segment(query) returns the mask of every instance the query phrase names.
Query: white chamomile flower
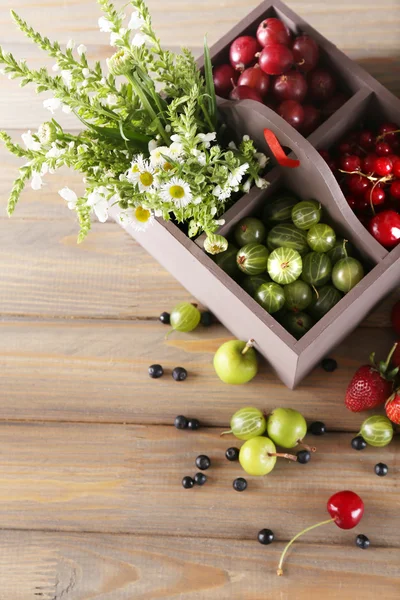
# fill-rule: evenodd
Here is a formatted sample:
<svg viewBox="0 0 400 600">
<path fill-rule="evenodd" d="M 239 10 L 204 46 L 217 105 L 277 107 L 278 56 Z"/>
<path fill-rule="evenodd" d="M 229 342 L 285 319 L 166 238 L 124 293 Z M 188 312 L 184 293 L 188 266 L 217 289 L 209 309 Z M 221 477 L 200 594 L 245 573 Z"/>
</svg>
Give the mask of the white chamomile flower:
<svg viewBox="0 0 400 600">
<path fill-rule="evenodd" d="M 62 188 L 64 189 L 59 190 L 58 194 L 67 202 L 68 208 L 73 211 L 76 207 L 76 203 L 77 205 L 78 198 L 75 192 L 69 188 L 67 187 Z"/>
<path fill-rule="evenodd" d="M 72 73 L 70 70 L 63 69 L 61 72 L 61 76 L 66 87 L 70 87 L 72 83 L 73 78 Z"/>
<path fill-rule="evenodd" d="M 41 150 L 41 144 L 33 138 L 33 137 L 30 130 L 27 132 L 22 134 L 21 136 L 23 141 L 25 145 L 28 150 L 38 151 Z"/>
<path fill-rule="evenodd" d="M 92 207 L 99 221 L 103 223 L 107 221 L 108 217 L 109 204 L 107 199 L 108 191 L 103 185 L 90 193 L 87 199 L 87 205 Z"/>
<path fill-rule="evenodd" d="M 132 164 L 130 169 L 127 175 L 128 180 L 132 183 L 136 183 L 138 185 L 141 192 L 149 191 L 153 190 L 156 184 L 156 180 L 154 167 L 151 165 L 149 160 L 144 159 L 142 155 L 138 155 L 135 160 Z"/>
<path fill-rule="evenodd" d="M 158 167 L 162 166 L 166 163 L 166 159 L 163 157 L 165 156 L 169 156 L 169 148 L 166 146 L 159 146 L 150 151 L 150 161 L 153 167 Z"/>
<path fill-rule="evenodd" d="M 144 24 L 144 20 L 138 11 L 134 11 L 131 16 L 130 20 L 128 24 L 128 30 L 136 30 L 141 28 Z"/>
<path fill-rule="evenodd" d="M 173 202 L 177 208 L 182 208 L 186 206 L 191 203 L 193 196 L 189 184 L 177 177 L 173 177 L 169 182 L 164 184 L 161 188 L 160 193 L 161 198 L 166 202 Z"/>
<path fill-rule="evenodd" d="M 132 210 L 131 219 L 131 224 L 136 231 L 145 231 L 149 226 L 153 225 L 154 221 L 154 215 L 149 209 L 142 206 L 138 206 Z"/>
<path fill-rule="evenodd" d="M 53 114 L 59 109 L 63 106 L 62 105 L 61 101 L 57 98 L 53 97 L 43 101 L 43 107 L 47 109 Z"/>
<path fill-rule="evenodd" d="M 210 148 L 211 144 L 210 142 L 215 141 L 216 139 L 216 132 L 212 132 L 212 133 L 205 134 L 201 133 L 197 135 L 197 140 L 202 143 L 204 144 L 205 148 Z"/>
<path fill-rule="evenodd" d="M 238 186 L 241 182 L 243 178 L 249 167 L 249 163 L 244 163 L 244 164 L 238 167 L 231 172 L 228 178 L 228 185 L 234 188 Z"/>
<path fill-rule="evenodd" d="M 184 151 L 183 146 L 181 143 L 177 142 L 173 142 L 169 148 L 168 150 L 168 154 L 171 158 L 175 160 L 179 158 L 180 158 Z"/>
<path fill-rule="evenodd" d="M 147 36 L 144 34 L 140 33 L 136 33 L 132 39 L 131 44 L 132 46 L 137 47 L 143 46 L 148 40 Z"/>
<path fill-rule="evenodd" d="M 265 154 L 256 152 L 254 156 L 255 156 L 256 160 L 257 160 L 260 167 L 263 168 L 267 165 L 268 161 L 268 157 Z"/>
<path fill-rule="evenodd" d="M 110 21 L 103 16 L 98 19 L 98 24 L 101 32 L 110 33 L 112 30 L 113 25 L 112 24 Z"/>
<path fill-rule="evenodd" d="M 32 189 L 36 191 L 40 190 L 43 186 L 44 185 L 40 172 L 35 171 L 34 170 L 32 174 L 31 185 Z"/>
<path fill-rule="evenodd" d="M 77 48 L 77 52 L 79 56 L 81 56 L 87 52 L 87 48 L 84 44 L 80 44 Z"/>
</svg>

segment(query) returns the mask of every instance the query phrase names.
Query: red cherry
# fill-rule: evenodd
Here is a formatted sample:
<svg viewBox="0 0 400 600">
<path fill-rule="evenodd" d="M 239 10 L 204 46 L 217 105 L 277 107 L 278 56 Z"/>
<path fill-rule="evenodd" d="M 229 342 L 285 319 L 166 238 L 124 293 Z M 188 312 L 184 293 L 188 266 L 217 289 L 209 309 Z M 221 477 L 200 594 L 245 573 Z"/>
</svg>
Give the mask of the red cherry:
<svg viewBox="0 0 400 600">
<path fill-rule="evenodd" d="M 288 29 L 282 21 L 276 18 L 267 18 L 259 26 L 256 34 L 258 41 L 262 47 L 264 47 L 270 44 L 282 44 L 288 46 L 291 40 L 291 36 Z"/>
<path fill-rule="evenodd" d="M 360 195 L 364 193 L 370 187 L 370 183 L 368 179 L 359 175 L 353 174 L 348 176 L 347 181 L 348 187 L 351 192 L 356 195 Z"/>
<path fill-rule="evenodd" d="M 375 147 L 374 146 L 375 139 L 371 131 L 367 130 L 365 130 L 360 133 L 359 138 L 359 143 L 362 148 L 366 150 L 371 150 Z"/>
<path fill-rule="evenodd" d="M 308 72 L 314 69 L 317 65 L 319 58 L 319 48 L 316 42 L 308 35 L 302 35 L 297 37 L 294 41 L 292 48 L 295 63 L 298 69 L 303 72 Z"/>
<path fill-rule="evenodd" d="M 325 69 L 317 69 L 311 73 L 309 81 L 311 95 L 313 96 L 316 101 L 322 102 L 326 102 L 331 99 L 334 94 L 336 90 L 336 82 L 334 78 L 330 72 Z"/>
<path fill-rule="evenodd" d="M 361 498 L 354 492 L 346 490 L 336 493 L 329 498 L 327 505 L 327 509 L 337 526 L 342 529 L 352 529 L 358 525 L 364 513 L 364 504 Z"/>
<path fill-rule="evenodd" d="M 391 314 L 391 321 L 393 328 L 396 333 L 396 334 L 400 336 L 400 301 L 399 301 L 393 306 Z M 394 354 L 398 353 L 397 354 L 399 358 L 399 362 L 393 362 L 396 366 L 400 366 L 400 344 L 399 344 L 396 349 Z"/>
<path fill-rule="evenodd" d="M 369 226 L 370 232 L 377 241 L 386 248 L 394 248 L 400 241 L 400 214 L 393 210 L 385 210 L 374 216 L 371 220 Z"/>
<path fill-rule="evenodd" d="M 347 102 L 348 98 L 344 93 L 338 92 L 322 107 L 321 111 L 324 118 L 327 119 L 336 112 Z"/>
<path fill-rule="evenodd" d="M 304 99 L 308 90 L 308 86 L 306 80 L 302 74 L 296 71 L 292 71 L 279 76 L 274 80 L 273 87 L 273 92 L 276 98 L 281 101 L 288 100 L 295 100 L 301 103 Z"/>
<path fill-rule="evenodd" d="M 394 176 L 398 178 L 400 178 L 400 158 L 398 158 L 393 164 L 393 169 L 392 171 Z"/>
<path fill-rule="evenodd" d="M 343 141 L 339 146 L 339 153 L 342 154 L 350 154 L 352 153 L 353 145 L 347 141 Z"/>
<path fill-rule="evenodd" d="M 259 59 L 259 63 L 262 70 L 268 75 L 280 75 L 288 71 L 293 66 L 293 53 L 288 47 L 282 44 L 270 44 L 262 50 Z"/>
<path fill-rule="evenodd" d="M 255 38 L 250 36 L 241 36 L 233 42 L 230 48 L 230 61 L 232 65 L 236 70 L 242 71 L 256 61 L 256 55 L 261 49 L 259 44 Z"/>
<path fill-rule="evenodd" d="M 376 154 L 371 153 L 367 155 L 364 159 L 362 163 L 362 169 L 365 174 L 370 175 L 374 173 L 375 162 L 378 157 Z"/>
<path fill-rule="evenodd" d="M 376 174 L 383 177 L 388 175 L 392 172 L 393 164 L 391 160 L 387 157 L 380 157 L 375 160 L 374 170 Z"/>
<path fill-rule="evenodd" d="M 353 171 L 360 170 L 361 168 L 361 160 L 358 156 L 354 155 L 345 155 L 347 156 L 343 156 L 340 160 L 340 165 L 342 170 L 347 171 Z"/>
<path fill-rule="evenodd" d="M 238 78 L 238 73 L 231 65 L 227 64 L 223 64 L 214 68 L 213 73 L 213 77 L 215 88 L 216 94 L 224 98 L 228 98 L 230 93 L 237 82 Z"/>
<path fill-rule="evenodd" d="M 378 133 L 378 137 L 383 135 L 385 141 L 390 143 L 395 141 L 396 139 L 396 133 L 391 133 L 389 132 L 394 132 L 399 130 L 399 126 L 393 123 L 384 123 L 379 129 Z"/>
<path fill-rule="evenodd" d="M 373 188 L 370 188 L 366 190 L 364 195 L 358 196 L 356 200 L 356 208 L 357 212 L 365 213 L 365 212 L 369 210 L 371 206 L 370 199 L 371 189 Z"/>
<path fill-rule="evenodd" d="M 390 155 L 392 151 L 390 146 L 387 142 L 381 141 L 376 144 L 375 151 L 378 156 L 386 156 Z"/>
<path fill-rule="evenodd" d="M 236 86 L 230 94 L 230 100 L 241 100 L 250 99 L 259 102 L 263 103 L 263 100 L 259 93 L 254 89 L 250 87 L 246 86 Z"/>
<path fill-rule="evenodd" d="M 370 205 L 371 201 L 373 205 L 376 206 L 383 204 L 384 204 L 386 198 L 386 194 L 384 190 L 378 185 L 371 190 L 367 190 L 365 193 L 365 199 Z"/>
<path fill-rule="evenodd" d="M 304 121 L 304 110 L 302 106 L 297 102 L 293 100 L 286 100 L 279 105 L 278 110 L 278 114 L 296 129 L 300 129 Z"/>
<path fill-rule="evenodd" d="M 400 200 L 400 180 L 395 180 L 391 185 L 390 189 L 390 193 L 393 198 L 397 200 Z"/>
<path fill-rule="evenodd" d="M 315 107 L 311 105 L 305 104 L 307 105 L 303 105 L 304 116 L 304 120 L 300 130 L 303 135 L 307 137 L 309 135 L 318 127 L 321 121 L 321 114 L 319 110 Z"/>
<path fill-rule="evenodd" d="M 345 197 L 348 204 L 353 211 L 355 211 L 357 207 L 357 199 L 356 197 L 351 195 L 348 195 Z"/>
<path fill-rule="evenodd" d="M 259 95 L 264 98 L 268 92 L 270 80 L 268 75 L 266 75 L 260 68 L 258 64 L 245 70 L 240 76 L 238 82 L 238 86 L 247 86 L 256 90 Z"/>
</svg>

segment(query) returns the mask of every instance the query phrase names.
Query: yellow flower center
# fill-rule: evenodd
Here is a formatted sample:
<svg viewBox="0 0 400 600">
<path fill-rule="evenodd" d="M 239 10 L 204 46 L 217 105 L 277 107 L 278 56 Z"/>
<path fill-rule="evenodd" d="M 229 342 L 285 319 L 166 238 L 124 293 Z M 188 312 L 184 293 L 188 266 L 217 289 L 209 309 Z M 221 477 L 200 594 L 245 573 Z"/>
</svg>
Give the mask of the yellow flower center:
<svg viewBox="0 0 400 600">
<path fill-rule="evenodd" d="M 169 191 L 172 198 L 176 199 L 180 199 L 184 197 L 185 193 L 183 186 L 175 185 L 173 187 L 172 185 Z"/>
<path fill-rule="evenodd" d="M 139 178 L 143 186 L 147 187 L 151 186 L 154 180 L 153 176 L 152 174 L 148 172 L 145 172 L 141 174 Z"/>
<path fill-rule="evenodd" d="M 169 171 L 173 170 L 174 166 L 171 163 L 167 162 L 163 165 L 163 170 L 168 172 Z"/>
<path fill-rule="evenodd" d="M 139 166 L 136 164 L 132 166 L 131 169 L 132 172 L 135 173 L 139 172 Z"/>
<path fill-rule="evenodd" d="M 135 209 L 135 218 L 141 223 L 145 223 L 149 220 L 151 215 L 149 210 L 146 209 L 140 206 Z"/>
</svg>

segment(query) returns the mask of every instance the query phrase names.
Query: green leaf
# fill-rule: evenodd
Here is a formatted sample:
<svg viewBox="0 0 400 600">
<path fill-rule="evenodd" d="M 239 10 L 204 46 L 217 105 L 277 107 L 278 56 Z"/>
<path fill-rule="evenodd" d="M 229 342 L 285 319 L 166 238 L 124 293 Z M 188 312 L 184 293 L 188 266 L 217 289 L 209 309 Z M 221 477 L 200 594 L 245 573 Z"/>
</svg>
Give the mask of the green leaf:
<svg viewBox="0 0 400 600">
<path fill-rule="evenodd" d="M 204 41 L 204 71 L 206 84 L 208 111 L 213 125 L 216 130 L 217 124 L 217 105 L 215 89 L 213 78 L 212 66 L 210 54 L 208 45 L 207 40 L 207 36 L 205 36 Z"/>
</svg>

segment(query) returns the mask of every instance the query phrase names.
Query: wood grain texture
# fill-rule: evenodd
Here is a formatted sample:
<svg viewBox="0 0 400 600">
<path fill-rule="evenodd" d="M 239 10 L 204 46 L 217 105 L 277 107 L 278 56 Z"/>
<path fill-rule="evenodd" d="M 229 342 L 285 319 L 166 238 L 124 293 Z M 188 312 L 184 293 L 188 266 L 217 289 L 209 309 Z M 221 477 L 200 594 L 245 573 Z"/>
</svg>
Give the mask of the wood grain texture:
<svg viewBox="0 0 400 600">
<path fill-rule="evenodd" d="M 397 482 L 400 474 L 399 444 L 395 443 L 383 449 L 370 448 L 359 454 L 350 447 L 351 434 L 328 434 L 317 440 L 318 449 L 307 467 L 281 459 L 272 473 L 264 478 L 247 477 L 250 487 L 241 495 L 232 489 L 232 480 L 244 474 L 238 463 L 229 463 L 224 456 L 227 446 L 240 444 L 236 439 L 219 436 L 220 429 L 202 429 L 197 432 L 179 431 L 171 427 L 106 425 L 9 423 L 0 423 L 0 528 L 101 532 L 223 538 L 252 540 L 260 528 L 270 526 L 279 540 L 288 540 L 302 528 L 326 518 L 326 501 L 334 491 L 350 488 L 361 495 L 366 505 L 361 530 L 374 540 L 374 545 L 400 547 L 397 524 L 400 505 Z M 307 536 L 307 542 L 353 544 L 355 532 L 328 526 L 311 531 Z M 182 476 L 196 473 L 195 459 L 198 454 L 207 454 L 212 462 L 206 486 L 185 491 L 181 485 Z M 380 461 L 387 463 L 391 472 L 386 478 L 378 478 L 374 472 L 374 465 Z"/>
<path fill-rule="evenodd" d="M 0 390 L 0 419 L 55 420 L 126 423 L 172 424 L 176 414 L 187 414 L 199 418 L 204 424 L 226 427 L 234 411 L 245 405 L 254 405 L 268 411 L 280 405 L 299 409 L 309 421 L 323 420 L 330 429 L 358 432 L 363 416 L 344 409 L 345 390 L 356 368 L 368 359 L 368 355 L 373 346 L 380 358 L 386 356 L 393 340 L 390 330 L 361 328 L 332 353 L 340 365 L 336 372 L 329 374 L 319 368 L 315 369 L 294 392 L 286 389 L 263 361 L 257 378 L 245 386 L 228 386 L 219 381 L 212 366 L 213 354 L 222 342 L 232 337 L 221 325 L 199 330 L 192 334 L 173 334 L 166 343 L 164 336 L 168 328 L 157 322 L 59 322 L 28 321 L 24 320 L 0 322 L 0 367 L 2 375 Z M 149 364 L 162 363 L 166 376 L 156 381 L 149 379 L 147 371 Z M 171 376 L 172 369 L 179 365 L 184 366 L 190 375 L 184 383 L 176 383 Z"/>
<path fill-rule="evenodd" d="M 172 600 L 178 599 L 211 600 L 306 600 L 323 597 L 327 600 L 361 598 L 371 600 L 381 597 L 390 600 L 398 599 L 398 551 L 386 548 L 373 548 L 367 552 L 360 551 L 352 545 L 334 545 L 298 544 L 290 554 L 284 578 L 279 578 L 274 574 L 283 544 L 278 542 L 269 547 L 262 547 L 256 541 L 180 538 L 110 535 L 71 534 L 1 531 L 0 536 L 0 598 L 6 600 Z"/>
</svg>

